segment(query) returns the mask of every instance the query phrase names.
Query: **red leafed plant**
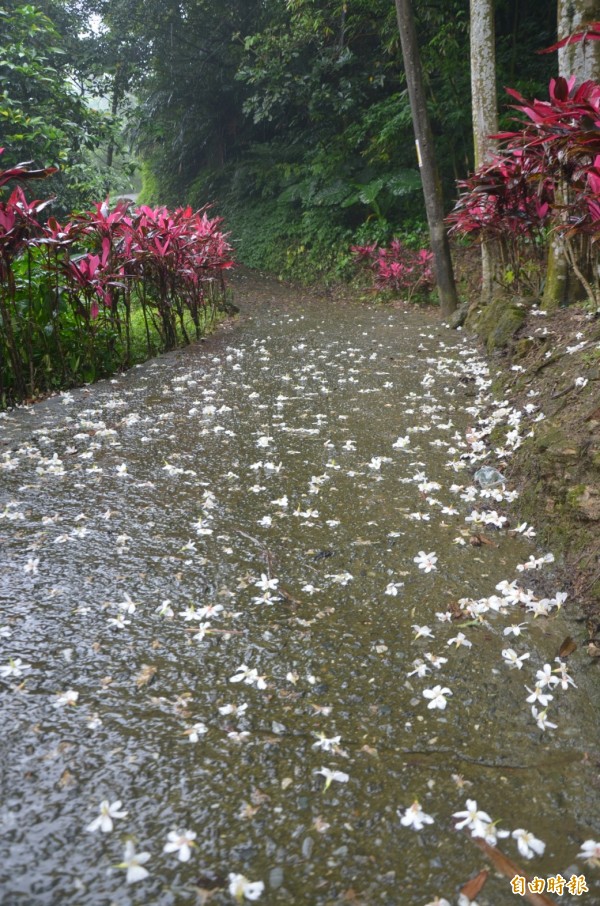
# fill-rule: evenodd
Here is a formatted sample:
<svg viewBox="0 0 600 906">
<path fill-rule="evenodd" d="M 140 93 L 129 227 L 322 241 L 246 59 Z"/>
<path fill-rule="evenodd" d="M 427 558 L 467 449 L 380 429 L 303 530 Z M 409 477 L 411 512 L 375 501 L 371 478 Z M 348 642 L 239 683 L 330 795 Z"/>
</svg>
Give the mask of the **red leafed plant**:
<svg viewBox="0 0 600 906">
<path fill-rule="evenodd" d="M 600 84 L 591 80 L 577 85 L 574 77 L 567 79 L 561 77 L 550 81 L 548 100 L 527 100 L 517 91 L 507 88 L 508 94 L 517 102 L 513 106 L 520 114 L 518 131 L 504 132 L 494 137 L 501 141 L 501 149 L 496 159 L 459 184 L 460 196 L 449 218 L 453 232 L 471 236 L 482 241 L 496 240 L 505 255 L 505 265 L 518 268 L 518 261 L 525 247 L 537 244 L 541 247 L 548 231 L 555 231 L 560 235 L 567 255 L 590 300 L 597 305 L 600 301 L 596 262 L 596 244 L 600 236 Z M 581 267 L 584 251 L 588 261 Z"/>
<path fill-rule="evenodd" d="M 48 389 L 90 379 L 133 363 L 131 328 L 134 311 L 141 311 L 147 340 L 147 354 L 174 347 L 182 339 L 189 343 L 190 322 L 197 338 L 202 334 L 203 318 L 224 300 L 223 271 L 233 266 L 232 248 L 218 218 L 210 218 L 207 207 L 197 212 L 188 207 L 170 211 L 164 207 L 142 207 L 132 212 L 124 202 L 111 211 L 106 200 L 61 226 L 52 216 L 45 224 L 38 217 L 49 202 L 28 201 L 20 185 L 4 200 L 0 200 L 0 404 Z M 11 181 L 23 182 L 52 175 L 56 168 L 32 171 L 23 163 L 10 170 L 0 170 L 0 187 Z"/>
<path fill-rule="evenodd" d="M 428 249 L 421 249 L 416 251 L 409 248 L 398 239 L 393 239 L 388 247 L 378 247 L 377 243 L 351 247 L 352 253 L 358 265 L 366 268 L 372 273 L 374 285 L 377 290 L 386 290 L 402 294 L 408 302 L 418 295 L 426 296 L 430 294 L 435 284 L 432 267 L 433 255 Z"/>
</svg>

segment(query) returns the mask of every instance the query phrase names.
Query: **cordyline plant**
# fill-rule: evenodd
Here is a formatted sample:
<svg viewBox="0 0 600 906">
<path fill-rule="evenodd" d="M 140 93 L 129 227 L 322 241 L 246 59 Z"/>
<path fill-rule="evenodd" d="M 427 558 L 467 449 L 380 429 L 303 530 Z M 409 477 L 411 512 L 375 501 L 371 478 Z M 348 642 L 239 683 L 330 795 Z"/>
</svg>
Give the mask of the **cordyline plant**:
<svg viewBox="0 0 600 906">
<path fill-rule="evenodd" d="M 388 248 L 379 247 L 377 243 L 351 247 L 351 251 L 358 265 L 366 268 L 372 273 L 374 285 L 377 290 L 387 290 L 404 295 L 406 300 L 410 301 L 416 296 L 430 294 L 434 286 L 434 279 L 432 267 L 433 256 L 430 250 L 424 249 L 416 251 L 408 248 L 398 239 L 393 239 Z"/>
<path fill-rule="evenodd" d="M 537 247 L 542 254 L 549 231 L 554 231 L 561 241 L 570 264 L 585 290 L 589 301 L 597 308 L 600 304 L 600 288 L 597 265 L 597 243 L 600 238 L 600 84 L 589 80 L 577 86 L 575 77 L 550 80 L 548 100 L 527 100 L 514 89 L 506 89 L 516 102 L 513 106 L 520 114 L 521 130 L 496 135 L 502 144 L 497 157 L 458 185 L 463 190 L 449 219 L 453 231 L 482 241 L 495 240 L 504 253 L 504 265 L 518 278 L 523 252 Z M 600 34 L 598 23 L 590 26 L 593 38 Z"/>
<path fill-rule="evenodd" d="M 20 185 L 0 203 L 0 403 L 23 399 L 38 392 L 92 379 L 133 363 L 131 320 L 140 311 L 145 327 L 147 354 L 174 347 L 181 339 L 190 342 L 190 327 L 199 338 L 208 314 L 213 318 L 216 306 L 223 302 L 225 291 L 223 272 L 232 266 L 232 250 L 218 218 L 210 218 L 207 209 L 180 208 L 172 212 L 163 207 L 143 207 L 131 212 L 125 202 L 110 211 L 107 201 L 61 225 L 51 216 L 44 225 L 38 217 L 48 202 L 28 201 Z M 0 187 L 14 179 L 22 183 L 52 175 L 56 168 L 33 171 L 24 163 L 10 170 L 0 171 Z"/>
</svg>

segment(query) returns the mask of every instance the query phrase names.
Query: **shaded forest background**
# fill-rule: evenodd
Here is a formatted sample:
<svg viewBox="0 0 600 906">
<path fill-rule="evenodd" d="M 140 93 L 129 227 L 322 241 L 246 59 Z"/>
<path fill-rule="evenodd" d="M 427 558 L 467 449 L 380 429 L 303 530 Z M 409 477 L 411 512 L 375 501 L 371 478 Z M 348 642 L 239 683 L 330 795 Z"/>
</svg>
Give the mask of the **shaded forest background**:
<svg viewBox="0 0 600 906">
<path fill-rule="evenodd" d="M 5 54 L 0 63 L 2 137 L 5 164 L 31 158 L 39 165 L 59 164 L 62 180 L 39 190 L 59 194 L 53 210 L 66 212 L 131 185 L 131 148 L 141 165 L 142 201 L 172 205 L 214 203 L 213 213 L 225 216 L 241 262 L 293 277 L 344 276 L 351 264 L 351 244 L 390 240 L 394 234 L 417 246 L 423 243 L 425 217 L 394 4 L 386 0 L 235 0 L 221 5 L 209 0 L 86 0 L 82 3 L 41 0 L 36 7 L 46 16 L 24 22 L 21 3 L 5 2 L 2 7 Z M 473 167 L 469 49 L 469 0 L 416 0 L 414 5 L 439 164 L 448 210 L 456 197 L 455 183 Z M 546 96 L 548 80 L 556 71 L 556 57 L 535 54 L 556 40 L 556 6 L 543 0 L 500 0 L 496 5 L 497 83 L 502 126 L 508 126 L 512 115 L 502 88 L 507 84 L 529 97 Z M 20 71 L 24 36 L 17 28 L 28 30 L 28 72 Z M 83 99 L 104 98 L 100 111 L 90 111 Z"/>
</svg>

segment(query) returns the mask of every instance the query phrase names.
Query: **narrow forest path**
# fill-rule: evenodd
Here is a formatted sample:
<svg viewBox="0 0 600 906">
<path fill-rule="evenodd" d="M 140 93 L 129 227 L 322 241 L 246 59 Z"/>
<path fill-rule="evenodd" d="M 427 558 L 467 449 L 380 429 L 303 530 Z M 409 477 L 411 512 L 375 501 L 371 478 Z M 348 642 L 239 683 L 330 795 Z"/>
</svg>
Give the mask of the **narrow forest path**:
<svg viewBox="0 0 600 906">
<path fill-rule="evenodd" d="M 0 825 L 0 901 L 7 906 L 212 905 L 234 902 L 234 893 L 268 904 L 391 904 L 421 906 L 442 897 L 455 904 L 461 886 L 487 863 L 467 831 L 483 832 L 531 877 L 586 876 L 590 903 L 600 899 L 600 876 L 578 856 L 583 842 L 598 836 L 598 718 L 590 659 L 578 650 L 562 663 L 554 660 L 565 636 L 576 633 L 552 579 L 553 565 L 530 532 L 505 520 L 516 490 L 510 484 L 483 492 L 472 477 L 485 461 L 510 475 L 510 455 L 540 415 L 534 400 L 518 412 L 491 397 L 489 369 L 467 338 L 442 326 L 433 314 L 329 300 L 249 274 L 235 277 L 241 315 L 203 343 L 159 358 L 116 378 L 0 417 L 0 698 L 2 705 Z M 492 873 L 476 901 L 495 906 L 516 902 L 508 878 Z M 490 430 L 506 425 L 503 448 L 488 449 Z M 549 593 L 535 593 L 530 577 L 542 571 Z M 466 833 L 455 830 L 458 812 L 465 812 Z"/>
</svg>

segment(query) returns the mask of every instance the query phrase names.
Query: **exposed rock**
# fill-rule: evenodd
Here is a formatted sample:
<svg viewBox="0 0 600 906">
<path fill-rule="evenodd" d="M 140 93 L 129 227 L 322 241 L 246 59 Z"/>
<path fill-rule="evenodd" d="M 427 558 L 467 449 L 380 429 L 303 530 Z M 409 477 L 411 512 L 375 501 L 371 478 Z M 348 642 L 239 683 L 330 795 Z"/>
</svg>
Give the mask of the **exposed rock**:
<svg viewBox="0 0 600 906">
<path fill-rule="evenodd" d="M 579 515 L 584 518 L 591 521 L 600 521 L 600 490 L 596 487 L 587 485 L 579 489 L 577 494 L 569 495 L 570 502 L 574 507 Z"/>
<path fill-rule="evenodd" d="M 453 313 L 449 319 L 449 325 L 453 330 L 464 325 L 469 311 L 469 303 L 464 303 Z"/>
</svg>

